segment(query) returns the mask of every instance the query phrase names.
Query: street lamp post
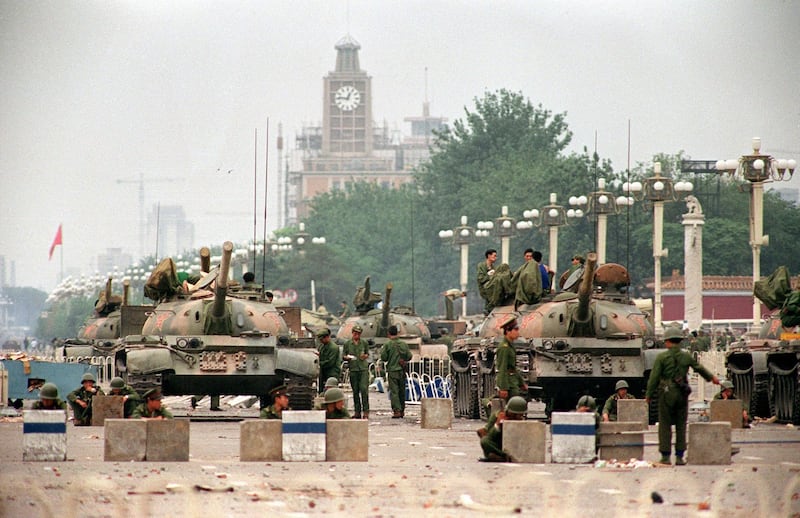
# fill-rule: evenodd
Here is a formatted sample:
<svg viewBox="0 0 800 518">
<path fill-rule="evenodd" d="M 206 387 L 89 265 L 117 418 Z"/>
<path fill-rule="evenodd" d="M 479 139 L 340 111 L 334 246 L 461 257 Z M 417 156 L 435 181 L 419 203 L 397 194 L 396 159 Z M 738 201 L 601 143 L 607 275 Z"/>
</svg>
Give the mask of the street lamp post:
<svg viewBox="0 0 800 518">
<path fill-rule="evenodd" d="M 661 259 L 668 256 L 668 249 L 663 248 L 663 225 L 664 203 L 668 201 L 677 201 L 679 194 L 689 194 L 694 187 L 690 182 L 680 181 L 673 183 L 672 178 L 660 176 L 662 171 L 660 161 L 653 164 L 654 176 L 645 179 L 644 185 L 638 181 L 629 183 L 625 182 L 622 187 L 623 191 L 631 195 L 637 201 L 645 200 L 652 204 L 654 217 L 653 224 L 654 289 L 654 325 L 657 330 L 662 324 L 662 312 Z"/>
<path fill-rule="evenodd" d="M 763 199 L 764 183 L 772 180 L 777 181 L 790 180 L 796 167 L 796 160 L 776 159 L 769 155 L 761 154 L 761 141 L 760 137 L 754 137 L 752 141 L 753 151 L 752 155 L 743 155 L 739 159 L 723 160 L 717 161 L 715 165 L 720 174 L 726 174 L 746 180 L 750 183 L 750 243 L 752 250 L 753 271 L 753 285 L 760 279 L 760 255 L 762 246 L 768 246 L 769 236 L 763 234 Z M 753 312 L 753 332 L 757 332 L 760 327 L 760 301 L 754 297 Z"/>
<path fill-rule="evenodd" d="M 541 211 L 537 209 L 525 210 L 523 213 L 524 220 L 517 222 L 517 229 L 522 230 L 530 229 L 534 226 L 539 227 L 547 227 L 549 235 L 549 267 L 557 273 L 558 231 L 559 227 L 567 224 L 568 211 L 562 206 L 557 204 L 557 198 L 556 193 L 550 193 L 550 203 L 543 207 Z M 574 209 L 571 209 L 574 217 Z"/>
<path fill-rule="evenodd" d="M 501 211 L 501 216 L 493 221 L 479 221 L 477 225 L 479 230 L 475 233 L 479 237 L 486 237 L 493 233 L 499 237 L 501 241 L 501 262 L 508 264 L 510 247 L 510 239 L 516 234 L 515 219 L 508 216 L 508 206 L 502 206 Z"/>
<path fill-rule="evenodd" d="M 570 205 L 577 208 L 576 211 L 584 212 L 584 207 L 586 207 L 585 212 L 587 216 L 596 218 L 597 224 L 597 264 L 600 265 L 606 263 L 606 250 L 607 218 L 609 214 L 618 214 L 620 206 L 629 204 L 631 200 L 627 197 L 621 196 L 615 199 L 614 194 L 606 190 L 605 178 L 598 178 L 598 189 L 587 196 L 582 195 L 577 197 L 573 196 L 569 198 Z"/>
<path fill-rule="evenodd" d="M 467 293 L 469 261 L 469 246 L 475 235 L 475 231 L 472 227 L 468 226 L 468 220 L 467 216 L 461 216 L 461 225 L 451 230 L 440 230 L 439 237 L 444 240 L 452 240 L 452 244 L 460 248 L 460 287 L 462 294 L 462 315 L 465 319 L 467 315 L 467 299 L 465 294 Z"/>
</svg>

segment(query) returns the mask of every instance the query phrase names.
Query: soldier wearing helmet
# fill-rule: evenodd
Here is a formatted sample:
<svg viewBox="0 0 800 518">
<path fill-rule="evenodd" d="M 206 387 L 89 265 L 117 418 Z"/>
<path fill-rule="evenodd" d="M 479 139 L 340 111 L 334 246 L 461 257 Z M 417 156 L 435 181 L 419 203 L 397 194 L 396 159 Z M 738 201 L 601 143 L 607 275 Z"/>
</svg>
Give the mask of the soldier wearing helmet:
<svg viewBox="0 0 800 518">
<path fill-rule="evenodd" d="M 322 393 L 325 380 L 330 377 L 334 377 L 338 380 L 341 374 L 341 364 L 340 353 L 338 345 L 331 340 L 331 331 L 327 328 L 321 328 L 315 333 L 319 343 L 317 352 L 319 356 L 319 375 L 318 392 Z"/>
<path fill-rule="evenodd" d="M 92 399 L 94 395 L 105 395 L 101 388 L 95 386 L 96 382 L 95 378 L 93 374 L 86 372 L 82 378 L 81 386 L 68 394 L 67 398 L 73 413 L 73 422 L 75 426 L 90 426 L 92 415 Z"/>
<path fill-rule="evenodd" d="M 527 412 L 527 402 L 522 396 L 514 396 L 509 399 L 504 410 L 499 411 L 492 415 L 485 428 L 478 431 L 478 435 L 481 437 L 480 444 L 484 454 L 484 458 L 478 459 L 482 462 L 514 462 L 509 454 L 502 449 L 502 433 L 503 423 L 508 420 L 524 420 Z"/>
<path fill-rule="evenodd" d="M 281 385 L 269 391 L 269 393 L 273 400 L 273 404 L 261 410 L 259 417 L 263 419 L 282 419 L 282 410 L 292 410 L 289 406 L 289 394 L 288 394 L 286 385 Z"/>
<path fill-rule="evenodd" d="M 347 410 L 344 408 L 345 404 L 345 397 L 344 392 L 340 389 L 335 387 L 329 389 L 325 392 L 324 399 L 326 414 L 326 419 L 350 419 L 351 417 Z"/>
<path fill-rule="evenodd" d="M 363 329 L 358 323 L 352 326 L 352 338 L 345 343 L 343 347 L 343 359 L 347 362 L 350 384 L 352 389 L 354 402 L 354 409 L 355 413 L 354 418 L 359 419 L 361 418 L 368 419 L 369 413 L 369 372 L 368 367 L 369 345 L 366 340 L 360 339 Z"/>
<path fill-rule="evenodd" d="M 113 378 L 110 383 L 110 396 L 122 396 L 124 405 L 123 410 L 124 417 L 127 418 L 131 416 L 134 409 L 141 401 L 141 397 L 131 386 L 126 384 L 122 378 L 117 376 Z"/>
<path fill-rule="evenodd" d="M 734 385 L 730 380 L 725 380 L 720 383 L 721 388 L 720 392 L 715 395 L 713 399 L 716 400 L 735 400 L 737 399 L 734 393 Z M 748 427 L 749 417 L 746 409 L 743 408 L 742 414 L 743 416 L 743 426 Z"/>
<path fill-rule="evenodd" d="M 33 404 L 32 408 L 40 410 L 67 410 L 67 406 L 65 402 L 58 397 L 58 387 L 53 383 L 46 383 L 40 388 L 39 395 L 40 399 Z"/>
<path fill-rule="evenodd" d="M 667 350 L 657 356 L 648 380 L 646 395 L 646 400 L 649 404 L 653 396 L 658 395 L 658 423 L 660 463 L 670 464 L 672 437 L 672 426 L 675 425 L 675 445 L 676 465 L 685 465 L 684 455 L 686 448 L 686 432 L 688 413 L 688 380 L 687 375 L 690 367 L 707 381 L 719 385 L 719 379 L 697 361 L 694 356 L 682 350 L 680 345 L 684 335 L 679 327 L 671 326 L 665 330 L 664 339 Z"/>
<path fill-rule="evenodd" d="M 605 403 L 602 410 L 602 419 L 604 422 L 617 421 L 618 404 L 616 403 L 621 399 L 635 399 L 635 397 L 628 393 L 629 384 L 624 380 L 618 380 L 615 386 L 615 393 L 608 398 Z"/>
</svg>

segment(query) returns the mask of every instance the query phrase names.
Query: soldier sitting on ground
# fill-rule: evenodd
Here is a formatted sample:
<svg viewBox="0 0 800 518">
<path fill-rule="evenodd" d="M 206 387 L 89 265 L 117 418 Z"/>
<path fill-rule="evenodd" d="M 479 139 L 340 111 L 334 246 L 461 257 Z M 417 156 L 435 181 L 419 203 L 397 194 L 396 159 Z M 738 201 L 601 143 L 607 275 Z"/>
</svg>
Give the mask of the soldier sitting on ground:
<svg viewBox="0 0 800 518">
<path fill-rule="evenodd" d="M 173 417 L 170 411 L 163 407 L 161 402 L 162 398 L 161 390 L 158 388 L 152 388 L 144 393 L 144 402 L 137 406 L 134 410 L 131 417 L 133 418 L 156 419 L 172 419 Z"/>
<path fill-rule="evenodd" d="M 111 390 L 109 395 L 114 396 L 123 396 L 123 415 L 126 419 L 131 416 L 135 407 L 141 402 L 141 396 L 129 385 L 125 384 L 124 380 L 120 377 L 113 377 L 110 383 Z"/>
<path fill-rule="evenodd" d="M 324 399 L 326 414 L 326 419 L 350 419 L 351 417 L 348 411 L 344 408 L 345 404 L 345 397 L 344 392 L 340 389 L 335 387 L 333 388 L 329 388 L 325 393 Z"/>
<path fill-rule="evenodd" d="M 282 410 L 292 410 L 289 406 L 289 395 L 287 392 L 287 388 L 284 384 L 271 390 L 269 394 L 273 399 L 273 404 L 261 410 L 259 417 L 263 419 L 282 419 Z"/>
<path fill-rule="evenodd" d="M 82 378 L 81 387 L 71 392 L 67 397 L 72 409 L 75 426 L 90 426 L 92 415 L 92 397 L 95 395 L 105 395 L 101 388 L 95 387 L 96 380 L 91 373 L 85 373 Z"/>
<path fill-rule="evenodd" d="M 602 419 L 604 422 L 617 421 L 618 406 L 617 402 L 621 399 L 636 399 L 633 395 L 628 394 L 629 384 L 624 380 L 620 380 L 616 382 L 615 389 L 615 393 L 608 398 L 605 403 L 602 412 Z"/>
<path fill-rule="evenodd" d="M 38 410 L 66 410 L 67 406 L 65 402 L 58 397 L 58 387 L 53 383 L 45 383 L 40 390 L 40 399 L 33 404 L 32 408 Z"/>
<path fill-rule="evenodd" d="M 721 389 L 720 392 L 715 395 L 713 399 L 716 400 L 735 400 L 737 399 L 734 394 L 734 387 L 733 382 L 726 380 L 720 382 Z M 746 409 L 743 409 L 742 413 L 743 421 L 743 426 L 748 428 L 749 418 L 748 413 Z"/>
<path fill-rule="evenodd" d="M 505 410 L 499 411 L 492 415 L 485 428 L 478 431 L 478 435 L 481 437 L 480 444 L 484 454 L 484 458 L 478 459 L 482 462 L 513 462 L 512 457 L 502 449 L 502 430 L 504 421 L 509 420 L 524 420 L 527 412 L 527 402 L 520 396 L 515 396 L 510 398 L 506 406 Z"/>
<path fill-rule="evenodd" d="M 593 413 L 595 420 L 595 446 L 596 446 L 595 450 L 598 451 L 599 447 L 599 426 L 601 419 L 597 411 L 597 404 L 594 397 L 587 395 L 579 397 L 576 407 L 576 412 L 583 413 Z"/>
</svg>

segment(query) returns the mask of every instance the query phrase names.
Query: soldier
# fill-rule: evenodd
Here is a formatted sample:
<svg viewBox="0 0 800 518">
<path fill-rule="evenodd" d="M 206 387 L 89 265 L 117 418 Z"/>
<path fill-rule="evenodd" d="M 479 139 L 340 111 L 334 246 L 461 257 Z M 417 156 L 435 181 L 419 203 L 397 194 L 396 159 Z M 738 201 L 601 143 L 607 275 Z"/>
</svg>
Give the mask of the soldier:
<svg viewBox="0 0 800 518">
<path fill-rule="evenodd" d="M 518 396 L 510 398 L 506 406 L 505 410 L 496 412 L 491 418 L 485 429 L 485 433 L 478 432 L 480 438 L 480 445 L 485 456 L 479 460 L 482 462 L 514 462 L 509 454 L 502 449 L 502 429 L 504 421 L 509 420 L 523 420 L 527 411 L 527 403 L 524 398 Z"/>
<path fill-rule="evenodd" d="M 342 390 L 334 387 L 329 389 L 325 392 L 324 401 L 326 409 L 326 419 L 350 419 L 350 415 L 344 407 L 345 403 L 345 396 Z"/>
<path fill-rule="evenodd" d="M 484 313 L 488 315 L 493 307 L 491 303 L 488 300 L 488 294 L 486 290 L 486 286 L 489 282 L 494 274 L 494 264 L 497 259 L 497 251 L 494 249 L 487 249 L 485 252 L 485 261 L 480 262 L 477 266 L 477 281 L 479 294 L 485 301 Z"/>
<path fill-rule="evenodd" d="M 285 385 L 281 385 L 268 392 L 273 399 L 273 404 L 261 410 L 259 417 L 263 419 L 282 419 L 282 410 L 292 410 L 289 406 L 289 395 L 287 392 L 287 388 Z"/>
<path fill-rule="evenodd" d="M 535 252 L 529 248 L 525 252 L 525 260 L 521 267 L 514 273 L 513 279 L 516 284 L 515 289 L 515 303 L 517 307 L 524 304 L 535 304 L 540 301 L 542 293 L 542 275 L 539 267 L 539 263 L 535 260 Z"/>
<path fill-rule="evenodd" d="M 543 257 L 542 252 L 537 250 L 532 252 L 532 257 L 538 264 L 539 269 L 541 274 L 542 292 L 542 297 L 551 293 L 551 273 L 554 273 L 548 266 L 542 263 Z"/>
<path fill-rule="evenodd" d="M 337 378 L 333 377 L 329 377 L 325 382 L 322 394 L 317 396 L 314 401 L 314 410 L 324 410 L 324 394 L 331 388 L 338 388 L 339 382 Z"/>
<path fill-rule="evenodd" d="M 404 417 L 405 400 L 405 382 L 407 362 L 411 360 L 412 355 L 407 344 L 398 339 L 398 329 L 396 325 L 391 325 L 388 329 L 388 335 L 390 340 L 385 343 L 381 349 L 380 358 L 384 363 L 388 380 L 393 418 L 400 418 Z"/>
<path fill-rule="evenodd" d="M 368 368 L 369 346 L 368 341 L 360 339 L 363 329 L 360 325 L 356 324 L 352 328 L 352 338 L 345 343 L 343 347 L 343 357 L 348 363 L 350 384 L 352 389 L 354 402 L 354 409 L 355 413 L 354 418 L 359 419 L 363 418 L 368 420 L 369 412 L 369 372 Z"/>
<path fill-rule="evenodd" d="M 245 272 L 243 275 L 243 283 L 244 281 L 243 287 L 244 289 L 253 290 L 259 289 L 262 287 L 255 283 L 255 274 L 252 272 Z"/>
<path fill-rule="evenodd" d="M 620 380 L 616 382 L 615 389 L 615 393 L 607 399 L 602 410 L 602 419 L 604 422 L 617 421 L 618 406 L 616 402 L 620 399 L 636 399 L 633 395 L 628 394 L 629 384 L 624 380 Z"/>
<path fill-rule="evenodd" d="M 501 325 L 504 336 L 498 347 L 495 355 L 496 375 L 496 383 L 499 397 L 505 402 L 511 397 L 518 396 L 523 393 L 527 393 L 527 387 L 516 367 L 516 355 L 514 347 L 512 343 L 519 337 L 519 327 L 515 315 L 513 314 L 507 316 L 505 320 Z"/>
<path fill-rule="evenodd" d="M 141 397 L 130 385 L 126 385 L 124 381 L 121 377 L 113 377 L 110 383 L 111 390 L 109 395 L 114 396 L 123 396 L 123 415 L 126 419 L 131 416 L 134 409 L 141 401 Z"/>
<path fill-rule="evenodd" d="M 133 418 L 156 419 L 162 420 L 174 418 L 170 411 L 163 407 L 161 402 L 162 396 L 160 388 L 151 388 L 143 394 L 144 402 L 138 405 L 134 410 L 131 417 Z"/>
<path fill-rule="evenodd" d="M 726 380 L 720 382 L 721 388 L 720 392 L 715 395 L 713 399 L 716 400 L 735 400 L 737 399 L 734 394 L 734 387 L 733 382 Z M 743 418 L 743 426 L 748 428 L 749 418 L 747 410 L 743 408 L 742 416 Z"/>
<path fill-rule="evenodd" d="M 651 371 L 647 386 L 646 400 L 648 404 L 657 392 L 658 396 L 658 424 L 660 460 L 660 464 L 670 464 L 672 432 L 671 425 L 675 425 L 676 439 L 675 443 L 676 465 L 681 466 L 687 464 L 683 457 L 686 449 L 686 432 L 688 413 L 688 398 L 690 391 L 687 377 L 689 366 L 705 379 L 719 385 L 719 379 L 698 362 L 693 355 L 681 350 L 682 332 L 678 326 L 667 328 L 664 335 L 666 350 L 658 355 Z"/>
<path fill-rule="evenodd" d="M 92 373 L 85 373 L 82 378 L 81 387 L 69 393 L 67 397 L 72 409 L 75 426 L 90 426 L 92 414 L 92 398 L 95 394 L 104 395 L 103 390 L 95 386 L 96 381 Z"/>
<path fill-rule="evenodd" d="M 58 397 L 58 387 L 53 383 L 45 383 L 40 390 L 40 399 L 33 404 L 32 408 L 38 410 L 67 410 L 67 406 L 65 402 Z"/>
<path fill-rule="evenodd" d="M 595 451 L 599 451 L 599 427 L 601 418 L 597 411 L 597 404 L 596 399 L 588 395 L 582 395 L 579 399 L 576 405 L 576 412 L 581 413 L 591 413 L 594 415 L 595 425 Z"/>
<path fill-rule="evenodd" d="M 344 320 L 350 316 L 351 315 L 351 311 L 348 304 L 346 300 L 342 300 L 340 303 L 340 313 L 337 317 L 341 320 Z"/>
<path fill-rule="evenodd" d="M 319 375 L 318 392 L 322 394 L 323 388 L 323 381 L 330 377 L 334 377 L 338 380 L 341 374 L 341 364 L 339 346 L 331 340 L 331 332 L 327 327 L 317 330 L 316 335 L 320 343 L 318 347 L 319 363 Z"/>
</svg>

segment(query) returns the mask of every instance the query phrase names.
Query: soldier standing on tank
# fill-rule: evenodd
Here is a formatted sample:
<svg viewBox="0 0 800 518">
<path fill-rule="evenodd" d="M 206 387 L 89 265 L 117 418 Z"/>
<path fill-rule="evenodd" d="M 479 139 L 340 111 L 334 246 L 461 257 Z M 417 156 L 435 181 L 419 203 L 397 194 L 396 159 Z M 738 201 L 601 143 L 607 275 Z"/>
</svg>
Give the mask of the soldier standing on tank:
<svg viewBox="0 0 800 518">
<path fill-rule="evenodd" d="M 120 377 L 113 377 L 110 383 L 111 389 L 109 395 L 112 396 L 123 396 L 123 415 L 126 419 L 131 416 L 134 409 L 141 401 L 140 395 L 129 385 L 125 384 L 124 380 Z"/>
<path fill-rule="evenodd" d="M 81 387 L 69 393 L 67 397 L 72 409 L 75 426 L 90 426 L 92 415 L 92 399 L 94 395 L 104 395 L 104 392 L 99 387 L 95 387 L 96 379 L 91 373 L 85 373 L 82 378 Z"/>
<path fill-rule="evenodd" d="M 523 420 L 527 411 L 527 403 L 524 398 L 518 396 L 510 398 L 504 410 L 497 412 L 491 416 L 483 434 L 479 430 L 480 444 L 484 454 L 484 458 L 478 459 L 482 462 L 514 462 L 509 454 L 502 449 L 502 433 L 503 423 L 508 420 Z"/>
<path fill-rule="evenodd" d="M 31 408 L 38 410 L 67 410 L 67 406 L 65 402 L 58 397 L 58 387 L 53 383 L 45 383 L 40 389 L 39 395 L 40 399 L 33 404 Z"/>
<path fill-rule="evenodd" d="M 271 390 L 269 393 L 273 400 L 273 404 L 261 410 L 259 417 L 263 419 L 282 419 L 282 410 L 292 410 L 289 406 L 289 395 L 287 392 L 287 388 L 284 384 Z"/>
<path fill-rule="evenodd" d="M 670 464 L 672 433 L 671 426 L 675 425 L 676 438 L 675 443 L 676 465 L 685 465 L 684 455 L 686 448 L 686 432 L 688 413 L 688 392 L 681 387 L 688 387 L 687 371 L 690 367 L 707 381 L 719 385 L 719 379 L 698 362 L 692 354 L 681 350 L 682 333 L 679 327 L 674 326 L 666 329 L 664 336 L 666 350 L 657 356 L 648 380 L 646 398 L 648 405 L 654 395 L 658 394 L 658 424 L 660 464 Z"/>
<path fill-rule="evenodd" d="M 349 378 L 354 400 L 354 409 L 355 413 L 354 418 L 359 419 L 363 418 L 368 420 L 369 412 L 369 372 L 368 368 L 369 346 L 368 341 L 360 339 L 363 329 L 360 325 L 356 324 L 352 327 L 352 338 L 345 343 L 343 347 L 343 358 L 348 362 Z"/>
<path fill-rule="evenodd" d="M 315 333 L 320 342 L 318 347 L 319 363 L 319 373 L 318 392 L 323 393 L 324 381 L 330 377 L 334 377 L 338 380 L 341 374 L 341 364 L 340 353 L 338 345 L 331 340 L 331 331 L 327 328 L 321 328 Z"/>
<path fill-rule="evenodd" d="M 342 300 L 340 303 L 340 312 L 338 316 L 339 320 L 344 320 L 350 316 L 351 315 L 351 311 L 348 304 L 346 300 Z"/>
<path fill-rule="evenodd" d="M 326 419 L 350 419 L 351 417 L 348 411 L 344 408 L 345 404 L 345 396 L 343 391 L 338 388 L 334 387 L 329 389 L 325 393 L 324 399 L 326 414 Z"/>
<path fill-rule="evenodd" d="M 134 410 L 131 417 L 133 418 L 156 419 L 162 420 L 165 419 L 173 419 L 171 412 L 161 405 L 162 396 L 160 388 L 152 388 L 143 394 L 144 402 L 138 405 Z"/>
<path fill-rule="evenodd" d="M 527 387 L 516 367 L 516 355 L 513 343 L 519 336 L 519 327 L 515 315 L 512 314 L 507 317 L 501 325 L 504 336 L 497 349 L 495 354 L 496 376 L 496 384 L 498 392 L 498 397 L 505 402 L 511 397 L 517 396 L 527 392 Z"/>
<path fill-rule="evenodd" d="M 400 418 L 404 417 L 405 400 L 405 387 L 406 369 L 407 363 L 411 360 L 412 355 L 408 346 L 405 342 L 398 339 L 398 329 L 396 325 L 391 325 L 388 329 L 389 340 L 383 346 L 381 350 L 380 357 L 384 364 L 386 369 L 390 394 L 391 405 L 393 412 L 392 418 Z"/>
<path fill-rule="evenodd" d="M 494 307 L 489 303 L 486 291 L 486 286 L 489 282 L 494 274 L 494 264 L 497 259 L 497 251 L 494 249 L 487 249 L 485 252 L 485 260 L 481 262 L 477 265 L 477 280 L 479 295 L 484 299 L 485 303 L 484 313 L 488 315 Z"/>
<path fill-rule="evenodd" d="M 623 399 L 636 399 L 633 395 L 628 394 L 629 384 L 624 380 L 620 380 L 616 382 L 615 389 L 615 393 L 608 398 L 605 403 L 602 410 L 602 420 L 605 422 L 614 421 L 618 420 L 617 413 L 618 415 L 618 400 Z"/>
</svg>

